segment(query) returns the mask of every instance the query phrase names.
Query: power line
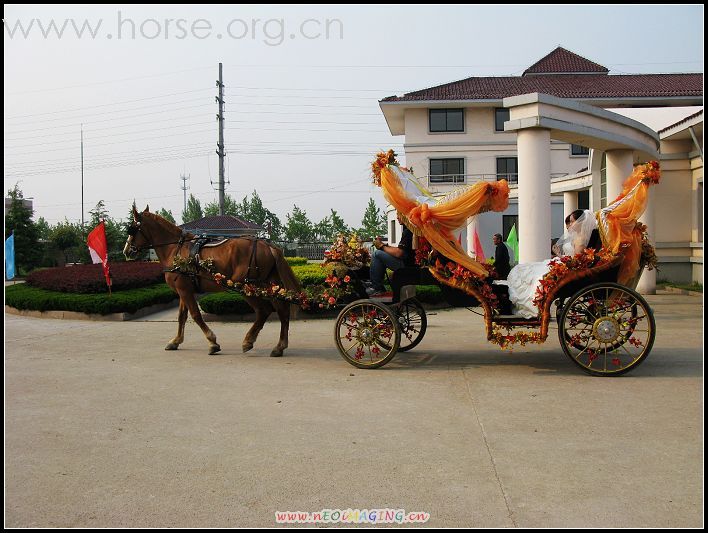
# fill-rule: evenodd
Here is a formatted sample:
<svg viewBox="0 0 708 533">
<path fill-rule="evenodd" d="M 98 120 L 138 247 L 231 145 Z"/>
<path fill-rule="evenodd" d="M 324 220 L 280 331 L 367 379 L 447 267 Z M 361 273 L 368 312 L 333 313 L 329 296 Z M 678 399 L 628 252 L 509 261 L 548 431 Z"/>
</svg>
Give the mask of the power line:
<svg viewBox="0 0 708 533">
<path fill-rule="evenodd" d="M 86 109 L 90 109 L 114 105 L 119 105 L 125 103 L 129 103 L 149 100 L 197 92 L 211 91 L 210 87 L 206 88 L 178 92 L 142 98 L 112 102 L 102 104 L 59 110 L 33 114 L 21 115 L 13 115 L 4 118 L 8 119 L 12 119 L 37 116 L 41 116 L 49 114 L 53 114 L 65 112 L 78 111 Z"/>
</svg>

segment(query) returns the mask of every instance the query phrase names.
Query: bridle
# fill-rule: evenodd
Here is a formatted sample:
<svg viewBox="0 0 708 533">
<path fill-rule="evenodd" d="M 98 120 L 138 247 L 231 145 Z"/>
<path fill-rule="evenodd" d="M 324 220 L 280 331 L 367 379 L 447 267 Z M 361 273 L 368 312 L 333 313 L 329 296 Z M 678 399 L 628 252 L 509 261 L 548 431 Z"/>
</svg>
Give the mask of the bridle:
<svg viewBox="0 0 708 533">
<path fill-rule="evenodd" d="M 181 247 L 184 242 L 195 240 L 194 238 L 186 239 L 186 234 L 183 230 L 182 234 L 178 240 L 157 244 L 151 244 L 149 236 L 144 231 L 142 228 L 142 214 L 138 213 L 133 225 L 128 228 L 127 231 L 129 241 L 126 245 L 127 250 L 132 256 L 142 251 L 170 245 L 177 244 Z M 139 233 L 142 235 L 146 242 L 146 244 L 141 246 L 135 246 L 133 243 L 133 238 Z"/>
</svg>

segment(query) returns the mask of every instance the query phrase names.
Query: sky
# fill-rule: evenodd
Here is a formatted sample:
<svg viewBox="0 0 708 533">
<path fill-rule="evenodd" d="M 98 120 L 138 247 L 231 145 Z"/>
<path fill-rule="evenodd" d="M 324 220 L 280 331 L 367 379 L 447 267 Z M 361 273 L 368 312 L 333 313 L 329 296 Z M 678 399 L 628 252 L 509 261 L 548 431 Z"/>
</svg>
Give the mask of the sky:
<svg viewBox="0 0 708 533">
<path fill-rule="evenodd" d="M 404 137 L 390 135 L 377 103 L 381 98 L 473 76 L 516 76 L 559 45 L 609 68 L 611 74 L 638 73 L 703 72 L 703 5 L 665 6 L 398 6 L 149 6 L 4 5 L 4 175 L 6 191 L 18 184 L 25 197 L 34 199 L 35 220 L 42 216 L 52 224 L 65 220 L 79 221 L 82 216 L 80 154 L 81 127 L 84 135 L 84 215 L 103 199 L 112 218 L 125 219 L 134 199 L 140 208 L 170 209 L 179 223 L 183 207 L 182 174 L 189 175 L 188 189 L 204 204 L 217 199 L 218 171 L 216 105 L 218 65 L 222 61 L 225 93 L 226 192 L 238 200 L 256 190 L 266 206 L 283 220 L 296 204 L 316 223 L 335 209 L 349 225 L 358 226 L 370 197 L 382 208 L 386 205 L 378 189 L 369 182 L 369 163 L 377 151 L 391 147 L 401 153 Z M 625 113 L 657 130 L 688 115 L 692 108 L 653 114 L 632 109 Z"/>
</svg>

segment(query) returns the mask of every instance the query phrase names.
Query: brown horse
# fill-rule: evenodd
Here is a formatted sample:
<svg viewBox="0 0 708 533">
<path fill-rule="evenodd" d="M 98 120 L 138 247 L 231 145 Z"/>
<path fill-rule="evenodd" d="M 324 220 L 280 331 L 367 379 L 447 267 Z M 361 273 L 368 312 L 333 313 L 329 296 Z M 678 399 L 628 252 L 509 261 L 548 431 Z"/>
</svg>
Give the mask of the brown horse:
<svg viewBox="0 0 708 533">
<path fill-rule="evenodd" d="M 199 255 L 201 259 L 213 259 L 215 270 L 234 282 L 243 282 L 246 278 L 253 283 L 275 283 L 289 290 L 300 290 L 298 281 L 280 249 L 264 241 L 245 238 L 231 238 L 219 246 L 202 248 Z M 124 254 L 128 260 L 134 258 L 139 251 L 153 248 L 165 270 L 173 269 L 173 260 L 176 255 L 187 258 L 195 235 L 188 233 L 165 219 L 149 211 L 148 207 L 140 214 L 133 206 L 133 220 L 128 231 L 129 235 L 124 248 Z M 226 290 L 221 285 L 217 284 L 209 273 L 203 271 L 196 281 L 193 276 L 177 272 L 165 272 L 165 281 L 180 297 L 177 335 L 166 345 L 165 350 L 176 350 L 184 339 L 184 327 L 188 311 L 204 333 L 210 345 L 209 355 L 221 351 L 215 335 L 202 318 L 195 296 L 195 292 L 214 292 Z M 290 306 L 287 302 L 243 296 L 255 312 L 257 318 L 243 340 L 242 346 L 244 353 L 250 350 L 269 315 L 276 310 L 281 322 L 280 340 L 270 354 L 274 357 L 281 356 L 288 345 Z"/>
</svg>

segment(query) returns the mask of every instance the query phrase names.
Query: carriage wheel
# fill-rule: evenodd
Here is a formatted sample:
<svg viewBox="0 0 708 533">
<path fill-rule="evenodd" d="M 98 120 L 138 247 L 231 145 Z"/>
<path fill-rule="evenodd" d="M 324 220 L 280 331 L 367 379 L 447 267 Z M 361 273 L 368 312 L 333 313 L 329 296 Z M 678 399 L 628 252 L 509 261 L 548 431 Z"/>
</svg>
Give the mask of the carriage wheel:
<svg viewBox="0 0 708 533">
<path fill-rule="evenodd" d="M 412 298 L 404 301 L 398 304 L 392 305 L 391 309 L 397 317 L 398 327 L 401 334 L 401 338 L 400 345 L 398 349 L 399 352 L 411 350 L 421 342 L 426 332 L 427 326 L 427 318 L 424 309 L 418 300 Z M 382 347 L 388 348 L 388 344 L 382 344 Z"/>
<path fill-rule="evenodd" d="M 397 316 L 384 305 L 368 300 L 358 300 L 348 305 L 340 312 L 335 325 L 334 334 L 336 344 L 343 358 L 352 365 L 361 368 L 378 368 L 384 366 L 395 356 L 400 344 L 401 336 L 397 323 Z"/>
<path fill-rule="evenodd" d="M 590 374 L 606 376 L 623 374 L 639 365 L 650 353 L 655 337 L 655 322 L 651 309 L 645 299 L 633 290 L 615 283 L 599 283 L 581 290 L 570 298 L 561 313 L 559 323 L 559 339 L 564 352 L 573 362 Z"/>
</svg>

